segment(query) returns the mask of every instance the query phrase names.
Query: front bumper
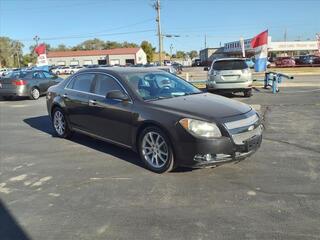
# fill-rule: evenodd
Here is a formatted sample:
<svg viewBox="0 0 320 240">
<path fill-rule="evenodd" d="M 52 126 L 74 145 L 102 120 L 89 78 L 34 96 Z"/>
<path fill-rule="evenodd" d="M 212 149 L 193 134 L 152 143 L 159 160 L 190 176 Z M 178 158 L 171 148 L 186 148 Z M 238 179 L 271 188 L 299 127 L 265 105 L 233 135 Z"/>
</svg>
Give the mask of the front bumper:
<svg viewBox="0 0 320 240">
<path fill-rule="evenodd" d="M 263 127 L 260 123 L 253 131 L 236 134 L 232 134 L 228 137 L 223 137 L 215 139 L 201 139 L 193 138 L 193 141 L 189 142 L 183 141 L 181 140 L 177 146 L 175 146 L 175 153 L 178 165 L 196 168 L 206 167 L 211 166 L 215 166 L 230 162 L 240 161 L 248 157 L 258 150 L 262 141 L 262 137 Z"/>
</svg>

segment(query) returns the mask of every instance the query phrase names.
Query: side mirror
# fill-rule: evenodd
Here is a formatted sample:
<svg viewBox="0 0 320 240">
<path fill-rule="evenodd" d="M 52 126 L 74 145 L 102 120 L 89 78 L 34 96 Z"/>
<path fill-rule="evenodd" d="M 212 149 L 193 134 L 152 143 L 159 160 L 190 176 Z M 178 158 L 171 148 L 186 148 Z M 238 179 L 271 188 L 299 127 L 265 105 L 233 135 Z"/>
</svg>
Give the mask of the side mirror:
<svg viewBox="0 0 320 240">
<path fill-rule="evenodd" d="M 129 101 L 129 98 L 127 94 L 126 94 L 121 91 L 117 90 L 112 90 L 114 91 L 111 91 L 106 94 L 106 98 L 109 99 L 118 100 L 125 101 Z"/>
<path fill-rule="evenodd" d="M 204 67 L 204 71 L 209 71 L 209 67 Z"/>
</svg>

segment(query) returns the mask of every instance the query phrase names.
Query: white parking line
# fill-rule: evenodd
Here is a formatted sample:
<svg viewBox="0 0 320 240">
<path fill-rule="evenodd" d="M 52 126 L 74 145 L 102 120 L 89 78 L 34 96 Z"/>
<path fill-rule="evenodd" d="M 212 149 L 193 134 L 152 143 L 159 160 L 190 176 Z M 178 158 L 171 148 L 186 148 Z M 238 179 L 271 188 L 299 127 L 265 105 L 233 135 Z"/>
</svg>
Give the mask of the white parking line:
<svg viewBox="0 0 320 240">
<path fill-rule="evenodd" d="M 281 91 L 281 93 L 305 93 L 312 92 L 316 92 L 320 91 L 320 87 L 319 89 L 305 90 L 291 91 Z"/>
<path fill-rule="evenodd" d="M 31 106 L 29 105 L 9 105 L 10 107 L 15 108 L 19 108 Z"/>
</svg>

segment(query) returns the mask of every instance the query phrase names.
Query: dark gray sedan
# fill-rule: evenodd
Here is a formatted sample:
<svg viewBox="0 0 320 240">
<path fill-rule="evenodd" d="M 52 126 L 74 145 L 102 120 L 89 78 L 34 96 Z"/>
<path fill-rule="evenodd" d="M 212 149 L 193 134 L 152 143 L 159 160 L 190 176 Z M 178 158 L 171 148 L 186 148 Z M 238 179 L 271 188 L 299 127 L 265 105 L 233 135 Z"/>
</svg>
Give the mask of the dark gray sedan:
<svg viewBox="0 0 320 240">
<path fill-rule="evenodd" d="M 31 71 L 13 71 L 2 78 L 0 78 L 0 97 L 7 99 L 14 97 L 28 97 L 35 100 L 39 98 L 42 95 L 46 93 L 49 87 L 55 85 L 63 80 L 63 79 L 56 76 L 49 72 L 41 70 L 33 70 Z"/>
<path fill-rule="evenodd" d="M 246 158 L 258 149 L 262 140 L 262 133 L 263 129 L 260 116 L 249 106 L 240 102 L 216 95 L 203 92 L 184 80 L 172 74 L 157 69 L 141 68 L 100 68 L 84 70 L 73 75 L 56 86 L 49 88 L 47 95 L 47 109 L 57 136 L 67 138 L 75 131 L 137 151 L 148 168 L 155 172 L 160 173 L 171 170 L 176 166 L 183 166 L 200 167 L 220 164 L 231 161 L 236 161 Z"/>
</svg>

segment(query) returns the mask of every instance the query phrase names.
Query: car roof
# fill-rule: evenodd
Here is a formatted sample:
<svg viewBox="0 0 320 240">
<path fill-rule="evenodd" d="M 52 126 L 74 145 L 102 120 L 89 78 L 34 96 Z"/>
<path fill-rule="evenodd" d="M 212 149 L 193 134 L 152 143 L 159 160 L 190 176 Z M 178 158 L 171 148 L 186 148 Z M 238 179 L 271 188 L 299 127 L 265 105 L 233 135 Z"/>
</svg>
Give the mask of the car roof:
<svg viewBox="0 0 320 240">
<path fill-rule="evenodd" d="M 228 61 L 241 60 L 245 61 L 247 59 L 243 58 L 220 58 L 213 61 L 216 61 L 214 62 L 219 61 Z"/>
<path fill-rule="evenodd" d="M 99 72 L 107 72 L 116 74 L 135 73 L 148 73 L 159 72 L 163 72 L 161 69 L 152 67 L 138 67 L 140 68 L 134 67 L 101 67 L 97 68 L 88 68 L 81 71 L 81 73 L 88 72 L 96 71 Z"/>
</svg>

